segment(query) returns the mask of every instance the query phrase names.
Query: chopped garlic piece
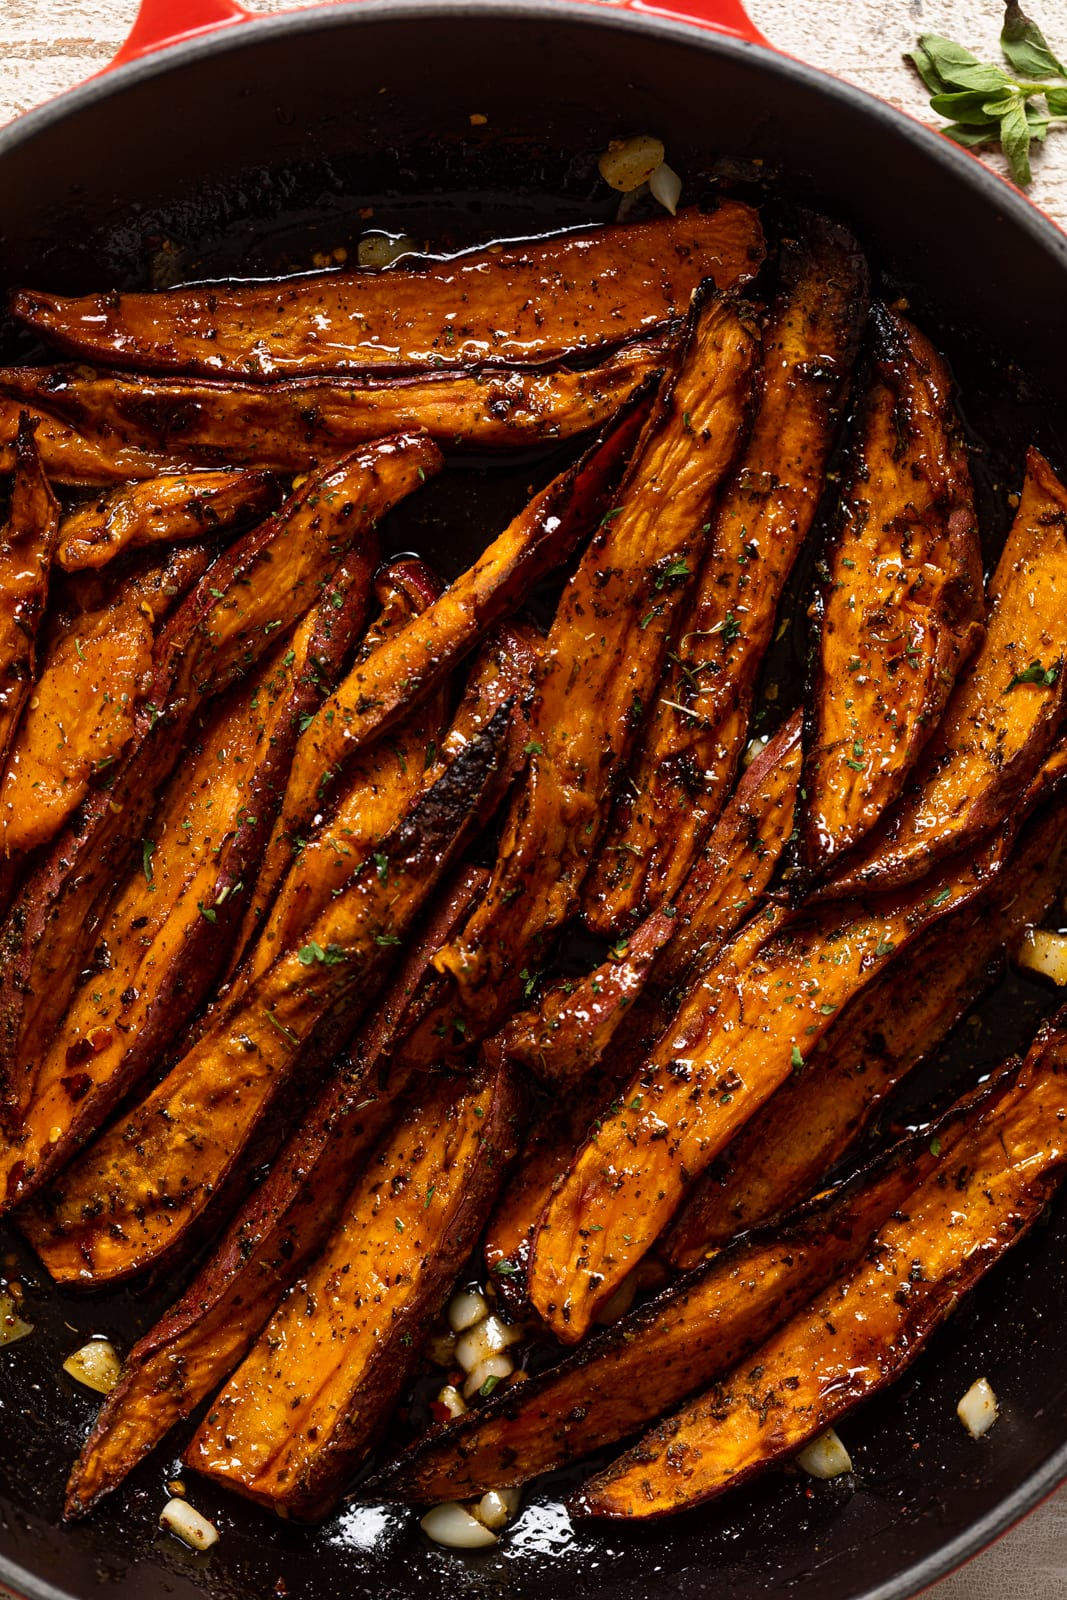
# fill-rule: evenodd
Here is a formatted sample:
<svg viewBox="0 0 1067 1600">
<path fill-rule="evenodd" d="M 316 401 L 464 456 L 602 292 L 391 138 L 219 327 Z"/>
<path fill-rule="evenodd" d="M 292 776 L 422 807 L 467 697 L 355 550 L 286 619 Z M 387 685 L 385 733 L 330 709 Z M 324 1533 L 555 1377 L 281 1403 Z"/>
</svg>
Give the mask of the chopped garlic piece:
<svg viewBox="0 0 1067 1600">
<path fill-rule="evenodd" d="M 448 1308 L 448 1321 L 453 1332 L 458 1335 L 464 1332 L 488 1316 L 489 1308 L 486 1300 L 479 1289 L 466 1289 L 453 1296 Z"/>
<path fill-rule="evenodd" d="M 0 1347 L 13 1343 L 25 1337 L 33 1331 L 32 1325 L 26 1321 L 19 1315 L 14 1298 L 6 1293 L 0 1293 Z"/>
<path fill-rule="evenodd" d="M 166 1505 L 160 1515 L 160 1525 L 195 1550 L 205 1551 L 218 1542 L 219 1534 L 215 1526 L 185 1500 L 173 1497 Z"/>
<path fill-rule="evenodd" d="M 473 1515 L 486 1527 L 496 1532 L 505 1526 L 517 1512 L 522 1494 L 518 1489 L 503 1489 L 486 1492 L 473 1508 Z"/>
<path fill-rule="evenodd" d="M 434 1507 L 421 1518 L 420 1525 L 429 1538 L 440 1544 L 455 1548 L 485 1548 L 498 1542 L 495 1534 L 457 1502 L 446 1502 Z"/>
<path fill-rule="evenodd" d="M 612 140 L 607 149 L 599 158 L 598 165 L 601 176 L 616 191 L 623 193 L 635 190 L 648 181 L 664 160 L 664 146 L 661 140 L 648 135 L 639 135 L 628 138 Z"/>
<path fill-rule="evenodd" d="M 975 1382 L 960 1401 L 957 1407 L 957 1415 L 971 1436 L 976 1439 L 984 1435 L 998 1417 L 998 1404 L 995 1394 L 987 1380 L 983 1377 Z"/>
<path fill-rule="evenodd" d="M 108 1394 L 118 1382 L 121 1370 L 121 1362 L 112 1344 L 104 1339 L 93 1339 L 71 1355 L 63 1364 L 63 1370 L 80 1383 L 102 1394 Z"/>
<path fill-rule="evenodd" d="M 664 161 L 655 169 L 649 180 L 649 187 L 652 195 L 673 217 L 676 213 L 682 190 L 681 177 Z"/>
<path fill-rule="evenodd" d="M 1022 968 L 1033 971 L 1049 979 L 1058 986 L 1067 986 L 1067 935 L 1042 929 L 1028 928 L 1017 953 L 1017 963 Z"/>
<path fill-rule="evenodd" d="M 831 1427 L 811 1441 L 796 1457 L 797 1463 L 813 1477 L 825 1480 L 853 1471 L 851 1459 L 841 1440 Z"/>
</svg>

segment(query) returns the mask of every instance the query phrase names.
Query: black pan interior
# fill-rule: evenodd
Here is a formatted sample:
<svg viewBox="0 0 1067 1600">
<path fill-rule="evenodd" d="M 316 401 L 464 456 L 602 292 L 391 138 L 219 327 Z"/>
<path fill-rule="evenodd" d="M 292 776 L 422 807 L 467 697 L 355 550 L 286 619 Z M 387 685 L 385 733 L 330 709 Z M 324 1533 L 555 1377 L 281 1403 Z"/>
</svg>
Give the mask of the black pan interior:
<svg viewBox="0 0 1067 1600">
<path fill-rule="evenodd" d="M 1067 300 L 1067 242 L 978 166 L 851 90 L 763 53 L 673 27 L 565 5 L 366 2 L 269 22 L 132 69 L 0 135 L 0 281 L 75 290 L 308 267 L 313 251 L 354 244 L 368 220 L 439 249 L 607 219 L 616 204 L 596 181 L 595 155 L 615 134 L 654 129 L 693 186 L 816 202 L 857 228 L 887 289 L 904 296 L 949 354 L 961 386 L 990 550 L 1003 534 L 1026 442 L 1036 442 L 1067 470 L 1067 388 L 1061 375 Z M 431 1546 L 408 1513 L 354 1507 L 314 1533 L 285 1526 L 197 1482 L 192 1498 L 223 1532 L 210 1558 L 190 1554 L 155 1527 L 181 1437 L 84 1525 L 57 1529 L 62 1483 L 94 1409 L 94 1399 L 59 1372 L 61 1359 L 91 1331 L 112 1334 L 123 1349 L 175 1295 L 173 1280 L 152 1293 L 92 1299 L 50 1291 L 11 1235 L 0 1235 L 0 1276 L 23 1275 L 38 1331 L 0 1357 L 0 1578 L 33 1596 L 198 1597 L 404 1597 L 610 1595 L 619 1600 L 696 1596 L 713 1583 L 733 1598 L 788 1593 L 817 1582 L 824 1600 L 910 1595 L 1005 1526 L 1067 1470 L 1066 1379 L 1057 1351 L 1067 1280 L 1067 1209 L 1060 1203 L 945 1330 L 905 1381 L 843 1426 L 857 1474 L 822 1486 L 787 1473 L 670 1524 L 635 1532 L 570 1526 L 549 1481 L 495 1551 L 467 1558 Z M 391 533 L 455 572 L 556 462 L 534 458 L 488 474 L 480 462 L 450 472 Z M 1029 1038 L 1053 996 L 1016 978 L 1003 980 L 926 1073 L 913 1099 L 992 1066 Z M 958 1397 L 982 1373 L 1001 1397 L 1004 1415 L 983 1444 L 972 1444 L 953 1416 Z M 775 665 L 788 691 L 800 683 L 800 648 L 787 646 Z M 32 355 L 14 329 L 5 328 L 3 359 Z"/>
</svg>

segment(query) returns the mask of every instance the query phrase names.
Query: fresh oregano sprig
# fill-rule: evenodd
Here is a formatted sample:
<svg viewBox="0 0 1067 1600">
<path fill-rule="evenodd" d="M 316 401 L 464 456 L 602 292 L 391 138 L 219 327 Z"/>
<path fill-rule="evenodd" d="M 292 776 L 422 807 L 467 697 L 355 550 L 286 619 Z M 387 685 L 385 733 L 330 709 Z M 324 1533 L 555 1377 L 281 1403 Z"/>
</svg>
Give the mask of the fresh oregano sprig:
<svg viewBox="0 0 1067 1600">
<path fill-rule="evenodd" d="M 1013 180 L 1021 187 L 1031 184 L 1030 148 L 1032 140 L 1044 141 L 1051 125 L 1067 121 L 1067 69 L 1056 57 L 1037 24 L 1027 17 L 1015 0 L 1006 5 L 1000 45 L 1011 72 L 979 60 L 971 51 L 942 35 L 924 34 L 908 57 L 931 93 L 930 108 L 951 120 L 941 131 L 963 146 L 974 148 L 999 143 L 1007 158 Z"/>
</svg>

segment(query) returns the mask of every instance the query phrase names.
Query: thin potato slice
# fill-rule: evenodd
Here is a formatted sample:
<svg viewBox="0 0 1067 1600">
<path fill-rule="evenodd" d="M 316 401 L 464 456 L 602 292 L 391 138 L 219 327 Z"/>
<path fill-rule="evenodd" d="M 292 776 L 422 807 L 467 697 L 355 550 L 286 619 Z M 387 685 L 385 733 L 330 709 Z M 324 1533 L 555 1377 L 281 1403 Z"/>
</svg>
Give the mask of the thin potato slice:
<svg viewBox="0 0 1067 1600">
<path fill-rule="evenodd" d="M 924 882 L 889 896 L 790 914 L 775 908 L 754 919 L 688 994 L 677 1017 L 580 1152 L 543 1213 L 531 1255 L 529 1299 L 565 1343 L 578 1342 L 601 1307 L 667 1226 L 689 1186 L 793 1072 L 802 1072 L 836 1011 L 862 991 L 927 928 L 974 898 L 1004 865 L 1013 833 L 1009 829 L 965 862 L 950 862 Z"/>
<path fill-rule="evenodd" d="M 482 1227 L 512 1154 L 520 1101 L 506 1065 L 500 1064 L 478 1079 L 426 1079 L 357 1182 L 319 1259 L 288 1293 L 264 1333 L 214 1403 L 184 1456 L 187 1466 L 282 1514 L 317 1520 L 333 1509 L 350 1475 L 375 1445 L 414 1366 L 429 1320 L 441 1309 L 458 1271 Z"/>
<path fill-rule="evenodd" d="M 94 1143 L 19 1221 L 55 1280 L 91 1284 L 117 1281 L 151 1264 L 158 1268 L 192 1243 L 191 1235 L 213 1215 L 222 1218 L 254 1148 L 273 1154 L 283 1131 L 271 1117 L 295 1072 L 326 1061 L 381 989 L 389 961 L 471 831 L 482 794 L 492 780 L 506 739 L 509 710 L 503 709 L 480 737 L 417 802 L 381 846 L 381 862 L 366 861 L 309 931 L 306 945 L 282 953 L 246 994 L 218 1007 L 209 1025 L 156 1089 Z"/>
<path fill-rule="evenodd" d="M 319 598 L 347 552 L 370 539 L 378 517 L 441 465 L 440 455 L 427 439 L 402 437 L 382 441 L 309 482 L 283 509 L 220 556 L 170 618 L 155 646 L 154 680 L 141 707 L 127 755 L 109 769 L 27 879 L 0 930 L 0 1103 L 22 1105 L 26 1084 L 20 1065 L 51 1040 L 78 973 L 89 963 L 102 911 L 127 860 L 130 839 L 140 838 L 159 791 L 181 758 L 182 742 L 200 705 L 246 674 Z"/>
<path fill-rule="evenodd" d="M 880 1229 L 865 1260 L 811 1302 L 706 1395 L 660 1425 L 618 1461 L 589 1481 L 568 1503 L 573 1515 L 641 1519 L 666 1515 L 715 1497 L 779 1460 L 795 1455 L 807 1442 L 905 1370 L 960 1299 L 1028 1231 L 1061 1180 L 1067 1155 L 1067 1040 L 1062 1019 L 1042 1031 L 1010 1087 L 995 1097 L 975 1127 L 941 1151 L 936 1170 L 918 1185 L 894 1217 Z"/>
<path fill-rule="evenodd" d="M 895 1086 L 935 1049 L 992 979 L 1005 950 L 1013 948 L 1027 926 L 1040 921 L 1067 878 L 1067 841 L 1061 816 L 1055 810 L 1028 831 L 1007 871 L 971 905 L 919 939 L 904 962 L 891 967 L 839 1015 L 802 1074 L 785 1082 L 696 1183 L 659 1248 L 677 1269 L 687 1270 L 742 1231 L 782 1213 L 814 1191 L 823 1176 L 852 1148 Z"/>
<path fill-rule="evenodd" d="M 966 451 L 953 405 L 949 372 L 929 341 L 902 318 L 880 306 L 872 315 L 875 334 L 874 371 L 842 506 L 842 523 L 829 559 L 829 578 L 819 601 L 821 621 L 814 692 L 808 711 L 800 829 L 802 857 L 810 873 L 825 875 L 880 819 L 901 792 L 921 752 L 935 730 L 957 676 L 980 639 L 984 604 L 980 551 Z"/>
<path fill-rule="evenodd" d="M 27 289 L 14 294 L 11 311 L 37 332 L 83 358 L 151 368 L 264 379 L 302 372 L 362 372 L 369 368 L 456 367 L 491 364 L 544 364 L 574 353 L 598 351 L 683 313 L 696 286 L 709 275 L 721 290 L 743 282 L 758 270 L 765 249 L 758 216 L 749 206 L 726 200 L 708 214 L 693 209 L 645 223 L 601 227 L 529 243 L 500 246 L 381 271 L 338 272 L 271 282 L 182 288 L 154 294 L 103 294 L 71 299 Z"/>
<path fill-rule="evenodd" d="M 858 860 L 835 876 L 824 892 L 840 896 L 912 881 L 949 852 L 963 849 L 1000 822 L 1027 787 L 1053 744 L 1067 705 L 1067 674 L 1062 670 L 1067 652 L 1067 491 L 1037 450 L 1028 451 L 1026 477 L 1014 523 L 989 586 L 990 613 L 985 639 L 948 703 L 945 714 L 900 802 L 868 837 Z"/>
<path fill-rule="evenodd" d="M 275 482 L 266 472 L 233 470 L 167 475 L 124 486 L 78 507 L 62 518 L 56 560 L 65 571 L 96 570 L 108 564 L 126 550 L 163 543 L 168 544 L 202 539 L 242 518 L 266 512 L 278 498 Z"/>
<path fill-rule="evenodd" d="M 781 286 L 764 339 L 765 361 L 762 397 L 748 445 L 715 513 L 708 556 L 673 635 L 670 657 L 638 750 L 583 896 L 585 918 L 592 930 L 609 937 L 625 931 L 635 916 L 672 901 L 730 792 L 744 746 L 761 663 L 771 641 L 779 599 L 812 524 L 823 488 L 826 466 L 848 392 L 867 309 L 867 267 L 854 237 L 836 225 L 812 216 L 796 241 L 784 242 L 780 259 Z"/>
<path fill-rule="evenodd" d="M 626 1437 L 732 1367 L 811 1297 L 859 1260 L 878 1230 L 937 1163 L 927 1134 L 910 1140 L 787 1223 L 750 1236 L 586 1342 L 565 1359 L 454 1422 L 435 1425 L 363 1487 L 363 1497 L 433 1502 L 518 1485 Z M 937 1126 L 943 1158 L 974 1121 L 992 1091 L 985 1090 L 979 1100 Z"/>
<path fill-rule="evenodd" d="M 122 1379 L 101 1410 L 68 1481 L 65 1515 L 81 1516 L 122 1481 L 135 1464 L 231 1374 L 266 1325 L 284 1292 L 326 1242 L 341 1206 L 368 1154 L 397 1113 L 397 1101 L 408 1085 L 404 1074 L 388 1072 L 387 1052 L 430 960 L 487 879 L 483 871 L 463 869 L 405 960 L 373 1018 L 353 1046 L 350 1065 L 336 1070 L 261 1184 L 241 1208 L 181 1299 L 132 1349 L 124 1362 Z"/>
<path fill-rule="evenodd" d="M 530 765 L 509 812 L 490 889 L 462 936 L 443 951 L 438 963 L 455 980 L 469 1036 L 483 1036 L 500 1021 L 519 992 L 522 968 L 539 966 L 559 928 L 573 913 L 595 850 L 613 780 L 622 767 L 663 664 L 671 623 L 703 550 L 708 509 L 743 438 L 749 392 L 759 346 L 736 306 L 713 297 L 696 308 L 681 366 L 662 394 L 620 491 L 618 504 L 593 539 L 565 590 L 545 646 L 545 671 L 540 702 L 533 715 Z"/>
</svg>

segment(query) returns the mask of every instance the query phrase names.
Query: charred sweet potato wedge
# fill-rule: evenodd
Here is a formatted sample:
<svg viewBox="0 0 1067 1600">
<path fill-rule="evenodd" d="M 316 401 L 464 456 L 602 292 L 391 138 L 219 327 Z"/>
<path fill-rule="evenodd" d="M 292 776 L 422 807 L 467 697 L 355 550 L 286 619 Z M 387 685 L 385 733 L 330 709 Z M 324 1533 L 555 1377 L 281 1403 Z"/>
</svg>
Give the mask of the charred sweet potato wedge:
<svg viewBox="0 0 1067 1600">
<path fill-rule="evenodd" d="M 180 759 L 182 742 L 200 705 L 244 675 L 321 597 L 347 551 L 370 541 L 377 518 L 439 466 L 440 456 L 428 440 L 405 437 L 383 441 L 309 482 L 283 509 L 220 556 L 170 618 L 156 642 L 152 684 L 140 710 L 125 758 L 108 768 L 24 884 L 0 930 L 0 1101 L 21 1105 L 26 1083 L 19 1064 L 50 1040 L 69 999 L 76 974 L 90 962 L 101 912 L 127 862 L 130 839 L 140 839 L 159 791 Z"/>
<path fill-rule="evenodd" d="M 116 443 L 102 430 L 91 429 L 89 436 L 81 435 L 77 428 L 55 416 L 36 401 L 26 404 L 0 391 L 0 471 L 15 471 L 17 459 L 17 437 L 21 416 L 28 410 L 34 425 L 37 448 L 42 466 L 50 482 L 83 487 L 113 486 L 133 480 L 192 469 L 195 464 L 162 451 L 150 452 Z M 29 378 L 27 383 L 34 388 L 37 380 Z"/>
<path fill-rule="evenodd" d="M 372 546 L 347 558 L 324 599 L 298 627 L 291 644 L 282 640 L 248 684 L 237 684 L 191 733 L 182 762 L 139 841 L 131 841 L 129 867 L 101 920 L 97 936 L 105 958 L 82 976 L 51 1045 L 44 1041 L 20 1126 L 0 1155 L 0 1204 L 17 1205 L 41 1187 L 105 1121 L 111 1110 L 148 1070 L 165 1060 L 183 1020 L 195 1014 L 218 976 L 283 789 L 300 721 L 318 701 L 362 627 L 376 558 Z"/>
<path fill-rule="evenodd" d="M 802 1073 L 836 1011 L 864 989 L 926 929 L 975 897 L 1007 861 L 1009 839 L 999 836 L 966 862 L 951 861 L 926 881 L 888 896 L 790 914 L 772 907 L 743 929 L 706 975 L 690 989 L 676 1018 L 581 1149 L 542 1215 L 531 1251 L 529 1299 L 563 1343 L 577 1343 L 606 1301 L 667 1226 L 690 1185 L 792 1073 Z"/>
<path fill-rule="evenodd" d="M 709 507 L 743 440 L 759 346 L 742 313 L 728 301 L 713 296 L 695 307 L 688 342 L 643 434 L 613 510 L 593 538 L 564 592 L 545 645 L 541 697 L 532 718 L 529 768 L 510 808 L 490 888 L 462 936 L 443 951 L 438 964 L 455 979 L 470 1036 L 483 1036 L 495 1026 L 518 995 L 522 968 L 537 967 L 560 927 L 573 913 L 604 822 L 606 801 L 632 745 L 664 660 L 671 623 L 703 552 Z"/>
<path fill-rule="evenodd" d="M 303 836 L 287 833 L 277 814 L 237 941 L 245 956 L 234 984 L 246 983 L 263 973 L 279 952 L 296 943 L 335 893 L 401 817 L 421 790 L 447 723 L 450 687 L 446 679 L 401 722 L 390 738 L 371 745 L 348 766 L 341 795 L 318 825 L 308 825 Z M 394 617 L 387 617 L 367 635 L 358 656 L 364 661 L 393 629 Z M 442 591 L 440 581 L 426 568 L 422 585 L 428 604 Z M 412 615 L 409 603 L 389 607 L 399 626 Z"/>
<path fill-rule="evenodd" d="M 362 1488 L 361 1498 L 431 1502 L 470 1497 L 494 1488 L 516 1486 L 623 1439 L 729 1369 L 810 1298 L 860 1259 L 878 1230 L 937 1163 L 928 1132 L 901 1144 L 878 1162 L 783 1225 L 751 1235 L 589 1340 L 576 1352 L 453 1422 L 435 1425 Z M 960 1133 L 958 1122 L 948 1118 L 938 1129 L 943 1157 Z"/>
<path fill-rule="evenodd" d="M 0 534 L 0 594 L 4 599 L 0 612 L 0 759 L 4 758 L 11 745 L 36 675 L 37 638 L 48 597 L 50 571 L 58 535 L 60 510 L 43 471 L 29 418 L 23 415 L 19 426 L 16 470 L 7 522 Z"/>
<path fill-rule="evenodd" d="M 357 1182 L 320 1257 L 285 1297 L 264 1333 L 214 1403 L 185 1454 L 185 1465 L 282 1514 L 315 1521 L 335 1506 L 353 1472 L 377 1441 L 417 1360 L 428 1322 L 440 1309 L 483 1224 L 512 1153 L 521 1102 L 506 1064 L 474 1079 L 426 1079 Z"/>
<path fill-rule="evenodd" d="M 220 1218 L 252 1148 L 270 1154 L 277 1148 L 282 1130 L 271 1125 L 271 1113 L 297 1068 L 327 1060 L 383 986 L 392 951 L 399 945 L 468 836 L 481 797 L 500 759 L 510 713 L 504 708 L 381 844 L 379 861 L 366 861 L 309 931 L 305 945 L 281 953 L 264 975 L 234 1000 L 218 1007 L 210 1023 L 153 1092 L 93 1143 L 19 1222 L 57 1282 L 110 1283 L 151 1265 L 157 1268 L 190 1244 L 206 1212 Z"/>
<path fill-rule="evenodd" d="M 660 989 L 670 989 L 708 964 L 725 942 L 756 909 L 791 839 L 801 764 L 801 713 L 797 713 L 774 735 L 745 772 L 698 855 L 675 902 L 676 932 L 654 966 L 653 980 Z"/>
<path fill-rule="evenodd" d="M 761 663 L 772 638 L 779 599 L 816 514 L 828 460 L 848 393 L 867 310 L 867 266 L 856 242 L 842 227 L 811 216 L 797 241 L 784 242 L 780 258 L 780 287 L 764 338 L 763 390 L 748 445 L 715 511 L 708 553 L 672 636 L 668 663 L 629 773 L 631 781 L 620 789 L 609 829 L 585 888 L 583 906 L 588 926 L 609 938 L 626 930 L 636 916 L 673 900 L 732 788 L 745 741 Z"/>
<path fill-rule="evenodd" d="M 943 718 L 900 801 L 868 837 L 858 859 L 835 875 L 824 892 L 840 896 L 914 880 L 945 854 L 965 848 L 1000 822 L 1028 786 L 1054 742 L 1067 706 L 1067 676 L 1062 669 L 1067 652 L 1067 492 L 1038 451 L 1029 450 L 1026 476 L 1014 523 L 989 586 L 990 613 L 985 638 L 947 704 Z"/>
<path fill-rule="evenodd" d="M 437 372 L 402 378 L 347 380 L 309 379 L 265 386 L 229 380 L 148 378 L 123 372 L 86 375 L 84 369 L 0 368 L 0 398 L 68 424 L 73 438 L 53 437 L 56 428 L 43 428 L 42 450 L 58 481 L 108 483 L 133 477 L 149 478 L 181 468 L 219 469 L 234 465 L 279 472 L 312 470 L 388 434 L 408 431 L 426 433 L 445 451 L 517 449 L 559 441 L 605 425 L 664 362 L 673 338 L 668 335 L 626 346 L 595 367 L 544 372 Z"/>
<path fill-rule="evenodd" d="M 218 1387 L 239 1364 L 276 1309 L 281 1296 L 326 1242 L 341 1206 L 372 1149 L 397 1114 L 398 1103 L 408 1084 L 404 1074 L 388 1073 L 388 1049 L 431 958 L 485 882 L 486 873 L 463 868 L 402 965 L 374 1016 L 352 1047 L 350 1064 L 335 1071 L 264 1180 L 243 1205 L 181 1299 L 127 1354 L 120 1383 L 108 1396 L 70 1476 L 65 1507 L 67 1517 L 81 1516 L 122 1481 L 135 1464 Z"/>
<path fill-rule="evenodd" d="M 702 960 L 706 966 L 724 942 L 755 909 L 790 835 L 800 762 L 800 716 L 799 712 L 755 759 L 715 827 L 675 906 L 651 913 L 627 938 L 618 940 L 605 962 L 584 978 L 559 980 L 542 996 L 536 1009 L 513 1016 L 499 1037 L 508 1055 L 546 1080 L 571 1088 L 594 1069 L 603 1057 L 650 980 L 657 990 L 669 989 Z"/>
<path fill-rule="evenodd" d="M 820 627 L 813 691 L 808 707 L 802 787 L 806 796 L 799 818 L 801 857 L 810 874 L 826 876 L 844 854 L 872 829 L 899 795 L 939 720 L 956 679 L 981 636 L 984 605 L 980 551 L 967 455 L 954 409 L 948 370 L 928 340 L 899 315 L 878 306 L 872 316 L 874 335 L 873 368 L 841 508 L 841 523 L 828 559 L 829 578 L 816 602 Z"/>
<path fill-rule="evenodd" d="M 993 978 L 1005 952 L 1014 948 L 1027 926 L 1039 923 L 1067 878 L 1067 844 L 1061 815 L 1055 811 L 1038 821 L 1019 846 L 1007 871 L 969 906 L 919 939 L 903 962 L 891 967 L 838 1016 L 801 1075 L 787 1080 L 696 1183 L 659 1248 L 675 1267 L 687 1271 L 742 1231 L 781 1214 L 813 1192 L 826 1172 L 847 1154 L 896 1085 L 939 1045 Z"/>
<path fill-rule="evenodd" d="M 155 637 L 154 614 L 136 583 L 123 586 L 105 606 L 79 615 L 68 630 L 51 640 L 16 738 L 10 750 L 0 789 L 0 837 L 6 855 L 22 854 L 50 840 L 83 801 L 93 780 L 119 758 L 134 735 L 138 708 L 150 685 Z"/>
<path fill-rule="evenodd" d="M 943 1143 L 935 1172 L 923 1179 L 876 1236 L 864 1260 L 822 1292 L 704 1396 L 657 1427 L 621 1459 L 589 1481 L 568 1504 L 574 1516 L 654 1518 L 706 1501 L 792 1454 L 861 1401 L 902 1374 L 959 1300 L 1027 1232 L 1060 1182 L 1067 1157 L 1067 1042 L 1062 1021 L 1045 1028 L 1010 1085 L 984 1103 L 974 1125 L 961 1137 Z"/>
<path fill-rule="evenodd" d="M 507 614 L 516 609 L 531 585 L 566 560 L 599 519 L 651 405 L 651 392 L 641 397 L 576 464 L 553 480 L 434 602 L 355 666 L 318 714 L 300 741 L 277 831 L 301 837 L 312 817 L 328 807 L 349 761 L 360 750 L 389 730 Z"/>
<path fill-rule="evenodd" d="M 708 276 L 723 290 L 754 275 L 763 259 L 763 236 L 757 214 L 747 206 L 727 200 L 707 214 L 694 209 L 645 223 L 609 226 L 376 271 L 336 272 L 268 283 L 211 284 L 151 294 L 104 294 L 72 299 L 32 290 L 17 291 L 12 300 L 13 314 L 48 339 L 83 358 L 142 367 L 267 380 L 299 372 L 363 372 L 370 368 L 453 367 L 544 364 L 578 352 L 594 352 L 684 313 L 693 290 Z"/>
<path fill-rule="evenodd" d="M 128 549 L 202 539 L 244 518 L 267 512 L 279 497 L 274 478 L 263 471 L 233 470 L 165 475 L 124 486 L 76 507 L 61 520 L 56 562 L 66 571 L 100 569 Z"/>
</svg>

